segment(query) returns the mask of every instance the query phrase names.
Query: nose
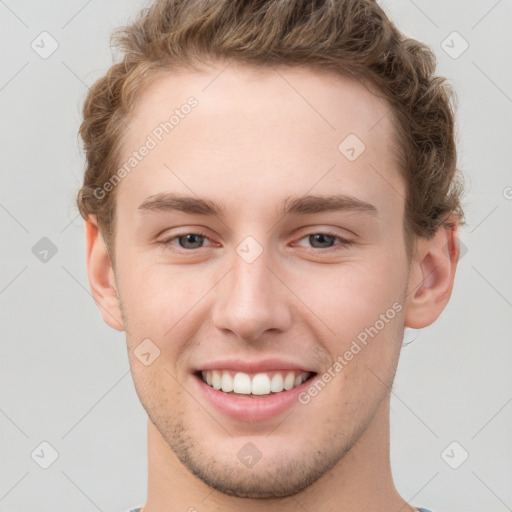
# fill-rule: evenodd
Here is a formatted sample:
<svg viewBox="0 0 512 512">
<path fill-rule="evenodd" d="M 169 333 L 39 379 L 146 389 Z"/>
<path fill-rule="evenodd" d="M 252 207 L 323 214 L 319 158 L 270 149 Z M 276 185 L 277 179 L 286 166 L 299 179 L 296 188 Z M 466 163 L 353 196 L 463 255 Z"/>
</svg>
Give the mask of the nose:
<svg viewBox="0 0 512 512">
<path fill-rule="evenodd" d="M 290 327 L 292 321 L 291 300 L 290 295 L 280 279 L 276 275 L 275 270 L 269 268 L 269 262 L 264 251 L 256 260 L 251 263 L 246 262 L 236 252 L 233 257 L 231 270 L 219 284 L 216 294 L 212 317 L 213 322 L 217 329 L 233 332 L 237 337 L 249 342 L 259 340 L 266 332 L 284 332 Z"/>
</svg>

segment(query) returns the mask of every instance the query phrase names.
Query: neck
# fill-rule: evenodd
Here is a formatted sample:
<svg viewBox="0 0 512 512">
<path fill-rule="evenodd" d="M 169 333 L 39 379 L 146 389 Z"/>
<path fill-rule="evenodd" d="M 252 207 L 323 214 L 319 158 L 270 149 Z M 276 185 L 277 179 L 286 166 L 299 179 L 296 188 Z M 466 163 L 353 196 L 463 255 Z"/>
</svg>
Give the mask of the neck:
<svg viewBox="0 0 512 512">
<path fill-rule="evenodd" d="M 177 511 L 204 512 L 220 510 L 227 512 L 236 512 L 242 510 L 249 512 L 296 512 L 298 505 L 305 510 L 339 511 L 342 503 L 344 512 L 360 512 L 372 510 L 383 512 L 411 512 L 416 510 L 400 497 L 395 488 L 392 477 L 389 458 L 389 397 L 380 407 L 368 427 L 355 444 L 337 464 L 309 487 L 292 496 L 276 499 L 253 499 L 233 497 L 214 490 L 188 471 L 174 454 L 153 424 L 148 419 L 148 498 L 142 512 L 172 512 Z"/>
</svg>

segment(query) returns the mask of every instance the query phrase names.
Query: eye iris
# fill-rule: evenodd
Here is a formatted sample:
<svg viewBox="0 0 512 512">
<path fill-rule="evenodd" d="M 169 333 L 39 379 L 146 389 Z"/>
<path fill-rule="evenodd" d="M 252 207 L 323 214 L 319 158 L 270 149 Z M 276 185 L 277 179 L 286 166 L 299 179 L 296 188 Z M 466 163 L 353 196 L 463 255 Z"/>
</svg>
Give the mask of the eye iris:
<svg viewBox="0 0 512 512">
<path fill-rule="evenodd" d="M 327 248 L 332 246 L 334 242 L 335 238 L 333 235 L 329 235 L 320 233 L 318 234 L 310 235 L 309 237 L 309 241 L 313 247 Z M 319 247 L 319 245 L 315 245 L 317 241 L 318 243 L 319 241 L 320 245 Z M 323 244 L 328 244 L 326 245 L 321 245 Z"/>
<path fill-rule="evenodd" d="M 199 248 L 202 244 L 204 240 L 204 236 L 197 234 L 187 234 L 178 238 L 180 247 L 187 249 Z"/>
</svg>

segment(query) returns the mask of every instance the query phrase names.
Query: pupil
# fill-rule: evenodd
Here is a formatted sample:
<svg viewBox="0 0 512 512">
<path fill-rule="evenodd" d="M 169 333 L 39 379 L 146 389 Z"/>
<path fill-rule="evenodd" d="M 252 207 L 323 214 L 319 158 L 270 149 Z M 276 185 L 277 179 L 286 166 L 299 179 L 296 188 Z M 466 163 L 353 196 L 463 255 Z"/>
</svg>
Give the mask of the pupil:
<svg viewBox="0 0 512 512">
<path fill-rule="evenodd" d="M 204 238 L 202 235 L 194 234 L 189 234 L 178 238 L 179 242 L 182 247 L 187 249 L 200 247 L 202 243 Z"/>
<path fill-rule="evenodd" d="M 321 247 L 322 248 L 331 247 L 333 242 L 334 242 L 334 236 L 330 235 L 322 234 L 314 234 L 316 235 L 311 235 L 309 236 L 309 240 L 312 246 L 315 247 Z M 320 245 L 315 245 L 317 241 L 321 244 Z M 328 244 L 326 245 L 321 245 L 323 244 Z"/>
</svg>

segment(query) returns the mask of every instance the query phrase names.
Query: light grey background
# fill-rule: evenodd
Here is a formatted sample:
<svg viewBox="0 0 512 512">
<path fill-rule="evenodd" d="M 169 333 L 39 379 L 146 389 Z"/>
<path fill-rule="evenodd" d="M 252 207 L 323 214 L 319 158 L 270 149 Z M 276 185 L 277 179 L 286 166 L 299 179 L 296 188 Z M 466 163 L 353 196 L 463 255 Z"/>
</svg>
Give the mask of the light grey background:
<svg viewBox="0 0 512 512">
<path fill-rule="evenodd" d="M 77 137 L 81 106 L 89 85 L 110 66 L 109 34 L 113 28 L 128 21 L 145 2 L 134 0 L 0 0 L 0 118 L 1 164 L 0 215 L 2 239 L 0 290 L 2 354 L 0 360 L 0 511 L 122 511 L 144 503 L 146 490 L 146 420 L 131 380 L 123 335 L 104 325 L 89 292 L 85 268 L 84 228 L 73 202 L 83 173 L 83 157 Z M 459 96 L 458 121 L 459 167 L 464 170 L 467 182 L 466 208 L 468 224 L 461 235 L 467 251 L 461 259 L 451 303 L 436 324 L 419 332 L 408 332 L 393 392 L 391 449 L 393 473 L 399 493 L 413 504 L 429 507 L 439 512 L 497 512 L 512 510 L 512 340 L 512 276 L 510 258 L 512 250 L 512 139 L 511 0 L 387 0 L 381 3 L 404 32 L 431 45 L 439 58 L 438 72 L 448 77 Z M 31 250 L 42 237 L 48 237 L 58 252 L 42 263 Z M 60 46 L 45 60 L 30 47 L 33 40 L 45 52 L 51 48 L 51 39 L 40 40 L 46 30 Z M 50 461 L 51 449 L 39 443 L 47 441 L 60 455 L 47 470 L 38 465 Z M 470 457 L 455 470 L 446 461 L 456 466 L 466 451 Z M 456 59 L 452 57 L 462 49 L 465 39 L 470 47 Z"/>
</svg>

